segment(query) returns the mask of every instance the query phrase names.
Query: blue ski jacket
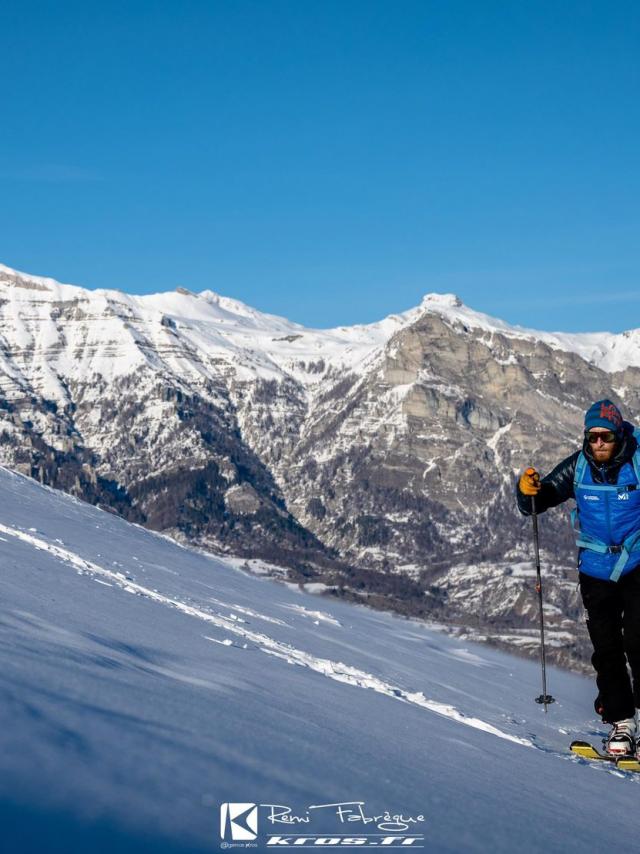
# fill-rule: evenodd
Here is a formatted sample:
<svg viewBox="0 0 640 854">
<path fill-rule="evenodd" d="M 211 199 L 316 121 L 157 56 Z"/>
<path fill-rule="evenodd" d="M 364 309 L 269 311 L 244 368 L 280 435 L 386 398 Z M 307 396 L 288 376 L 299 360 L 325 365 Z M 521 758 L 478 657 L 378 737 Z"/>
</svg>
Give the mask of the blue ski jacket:
<svg viewBox="0 0 640 854">
<path fill-rule="evenodd" d="M 576 499 L 576 508 L 572 513 L 572 524 L 577 535 L 578 555 L 578 566 L 581 572 L 596 578 L 615 581 L 640 566 L 640 450 L 637 436 L 640 434 L 626 421 L 623 427 L 623 438 L 612 460 L 604 465 L 598 465 L 592 456 L 589 444 L 585 439 L 583 448 L 565 459 L 541 480 L 541 488 L 536 499 L 536 511 L 542 512 L 571 498 Z M 525 515 L 531 515 L 531 500 L 517 489 L 518 508 Z"/>
</svg>

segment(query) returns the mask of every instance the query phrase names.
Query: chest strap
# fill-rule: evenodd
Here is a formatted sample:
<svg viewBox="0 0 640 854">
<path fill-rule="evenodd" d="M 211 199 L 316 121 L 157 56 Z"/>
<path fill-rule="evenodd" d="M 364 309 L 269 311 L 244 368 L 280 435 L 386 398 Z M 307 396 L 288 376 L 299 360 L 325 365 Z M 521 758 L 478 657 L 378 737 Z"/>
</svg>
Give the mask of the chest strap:
<svg viewBox="0 0 640 854">
<path fill-rule="evenodd" d="M 579 548 L 584 548 L 602 554 L 615 554 L 619 556 L 610 575 L 609 580 L 617 582 L 621 576 L 632 554 L 640 551 L 640 529 L 631 534 L 620 544 L 611 545 L 577 528 L 577 510 L 574 509 L 571 514 L 572 528 L 577 535 L 576 544 Z"/>
</svg>

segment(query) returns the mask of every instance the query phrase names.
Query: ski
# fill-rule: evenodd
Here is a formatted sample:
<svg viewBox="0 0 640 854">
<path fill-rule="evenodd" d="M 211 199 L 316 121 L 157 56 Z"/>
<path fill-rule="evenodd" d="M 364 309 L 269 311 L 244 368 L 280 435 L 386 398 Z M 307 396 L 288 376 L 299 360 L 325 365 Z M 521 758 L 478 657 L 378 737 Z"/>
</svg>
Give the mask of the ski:
<svg viewBox="0 0 640 854">
<path fill-rule="evenodd" d="M 570 746 L 572 752 L 584 759 L 610 762 L 615 764 L 617 769 L 624 771 L 640 772 L 640 760 L 631 755 L 623 756 L 618 757 L 604 753 L 598 750 L 589 743 L 582 741 L 573 741 Z"/>
<path fill-rule="evenodd" d="M 633 757 L 625 757 L 617 760 L 616 766 L 619 770 L 635 772 L 640 772 L 640 760 Z"/>
<path fill-rule="evenodd" d="M 573 741 L 570 746 L 571 751 L 582 758 L 594 760 L 599 760 L 616 763 L 616 757 L 599 751 L 588 742 L 580 741 Z M 620 758 L 618 761 L 622 761 Z"/>
</svg>

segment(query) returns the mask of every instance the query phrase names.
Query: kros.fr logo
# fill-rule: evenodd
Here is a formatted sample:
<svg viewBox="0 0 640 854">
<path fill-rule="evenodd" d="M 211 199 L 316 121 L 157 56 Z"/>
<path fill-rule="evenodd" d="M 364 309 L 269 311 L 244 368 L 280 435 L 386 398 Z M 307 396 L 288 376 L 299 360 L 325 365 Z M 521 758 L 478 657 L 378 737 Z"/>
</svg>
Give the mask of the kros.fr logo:
<svg viewBox="0 0 640 854">
<path fill-rule="evenodd" d="M 220 807 L 220 834 L 222 840 L 243 841 L 256 840 L 258 832 L 258 805 L 253 803 L 223 803 Z"/>
</svg>

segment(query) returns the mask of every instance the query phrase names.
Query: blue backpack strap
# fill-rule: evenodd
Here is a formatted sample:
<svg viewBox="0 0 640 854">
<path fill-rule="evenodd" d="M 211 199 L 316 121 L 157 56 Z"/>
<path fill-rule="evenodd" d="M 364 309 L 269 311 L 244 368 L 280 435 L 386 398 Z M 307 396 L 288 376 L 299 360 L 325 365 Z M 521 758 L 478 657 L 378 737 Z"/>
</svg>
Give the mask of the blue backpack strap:
<svg viewBox="0 0 640 854">
<path fill-rule="evenodd" d="M 638 442 L 638 446 L 632 458 L 632 462 L 636 478 L 640 485 L 640 428 L 635 427 L 633 433 L 634 436 Z"/>
<path fill-rule="evenodd" d="M 636 531 L 625 540 L 619 557 L 610 576 L 610 580 L 615 582 L 618 581 L 632 553 L 640 550 L 640 531 Z"/>
<path fill-rule="evenodd" d="M 621 553 L 619 558 L 610 577 L 610 581 L 618 581 L 632 553 L 640 550 L 640 531 L 636 531 L 627 538 L 623 543 Z M 633 434 L 638 443 L 638 447 L 634 453 L 632 460 L 633 467 L 638 484 L 640 485 L 640 428 L 634 427 Z"/>
<path fill-rule="evenodd" d="M 582 483 L 588 463 L 585 454 L 581 451 L 576 462 L 576 466 L 574 474 L 574 491 Z M 638 439 L 639 445 L 639 451 L 640 449 L 640 438 Z M 640 458 L 638 463 L 640 467 Z"/>
<path fill-rule="evenodd" d="M 620 578 L 622 574 L 623 570 L 627 563 L 630 557 L 630 553 L 624 547 L 619 558 L 615 565 L 613 570 L 610 575 L 609 580 L 613 582 L 617 582 Z"/>
<path fill-rule="evenodd" d="M 599 539 L 588 534 L 578 531 L 578 537 L 575 544 L 580 548 L 585 548 L 603 554 L 608 554 L 610 551 L 610 547 L 605 543 Z"/>
<path fill-rule="evenodd" d="M 574 489 L 574 496 L 577 501 L 577 490 L 583 479 L 587 464 L 587 460 L 582 450 L 577 458 L 573 481 Z M 575 533 L 580 534 L 580 530 L 578 518 L 578 510 L 577 507 L 571 511 L 571 526 Z"/>
</svg>

